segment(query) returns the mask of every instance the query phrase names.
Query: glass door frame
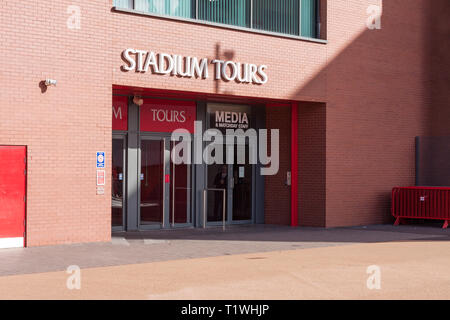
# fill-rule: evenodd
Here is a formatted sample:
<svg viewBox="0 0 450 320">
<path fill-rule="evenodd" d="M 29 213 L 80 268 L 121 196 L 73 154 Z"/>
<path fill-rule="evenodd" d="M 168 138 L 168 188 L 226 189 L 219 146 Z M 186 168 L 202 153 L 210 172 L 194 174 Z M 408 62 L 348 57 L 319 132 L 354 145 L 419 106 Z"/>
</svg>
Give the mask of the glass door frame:
<svg viewBox="0 0 450 320">
<path fill-rule="evenodd" d="M 225 225 L 239 225 L 252 224 L 256 223 L 256 195 L 255 191 L 256 187 L 256 165 L 252 165 L 252 180 L 251 185 L 252 189 L 251 196 L 251 219 L 247 220 L 233 220 L 233 203 L 234 181 L 234 177 L 232 174 L 228 174 L 227 178 L 226 201 L 226 218 Z M 223 225 L 223 221 L 206 221 L 206 226 L 214 227 Z M 205 167 L 205 182 L 206 190 L 210 190 L 208 187 L 208 171 L 211 166 L 207 165 Z M 228 173 L 233 173 L 233 166 L 236 164 L 226 164 L 227 166 Z M 210 201 L 210 198 L 207 198 L 207 201 Z M 208 217 L 208 214 L 205 214 L 206 218 Z M 211 192 L 207 192 L 208 196 Z"/>
<path fill-rule="evenodd" d="M 185 228 L 190 228 L 195 226 L 195 218 L 196 220 L 195 211 L 195 191 L 196 167 L 191 159 L 189 180 L 190 184 L 189 203 L 190 207 L 189 210 L 189 214 L 188 218 L 189 222 L 185 223 L 174 223 L 174 213 L 175 207 L 174 209 L 175 198 L 170 197 L 170 200 L 173 201 L 169 208 L 172 208 L 172 211 L 168 210 L 170 218 L 170 229 Z M 170 148 L 172 142 L 170 133 L 167 138 L 168 139 L 169 157 L 168 163 L 169 165 L 169 175 L 172 166 L 175 167 L 176 165 L 172 163 L 171 158 L 171 152 Z M 173 178 L 171 175 L 170 192 L 171 196 L 174 189 L 172 189 L 176 186 L 176 182 L 173 186 L 173 179 L 176 179 L 176 174 Z M 191 141 L 195 141 L 193 135 L 191 137 Z M 193 142 L 191 146 L 193 152 Z M 175 196 L 175 194 L 172 195 Z"/>
<path fill-rule="evenodd" d="M 111 222 L 112 232 L 121 232 L 126 230 L 127 216 L 127 199 L 128 201 L 127 190 L 127 152 L 128 149 L 127 144 L 127 133 L 118 133 L 114 132 L 112 135 L 112 140 L 123 140 L 123 179 L 122 188 L 123 188 L 122 192 L 123 196 L 122 211 L 122 226 L 112 226 Z M 112 154 L 113 150 L 111 148 L 111 166 L 112 164 Z M 111 185 L 113 182 L 111 178 Z"/>
<path fill-rule="evenodd" d="M 194 219 L 194 203 L 195 199 L 193 190 L 195 190 L 194 186 L 195 178 L 195 166 L 191 165 L 191 172 L 190 176 L 191 190 L 189 197 L 190 201 L 190 223 L 177 223 L 173 224 L 171 208 L 173 209 L 171 205 L 172 185 L 171 168 L 172 164 L 170 155 L 171 153 L 170 147 L 171 147 L 171 133 L 163 133 L 141 132 L 139 137 L 138 160 L 138 168 L 139 172 L 137 177 L 138 181 L 137 189 L 138 197 L 138 210 L 137 214 L 138 230 L 143 231 L 149 230 L 172 229 L 193 227 L 195 222 Z M 141 179 L 140 181 L 141 173 L 141 141 L 143 140 L 163 141 L 164 146 L 163 150 L 164 154 L 163 159 L 164 159 L 163 178 L 163 220 L 161 224 L 149 225 L 145 225 L 141 224 L 141 212 L 140 208 L 141 200 Z M 170 182 L 166 183 L 166 178 L 167 174 L 170 178 Z"/>
<path fill-rule="evenodd" d="M 257 220 L 256 205 L 256 190 L 257 184 L 256 180 L 257 174 L 257 169 L 260 165 L 252 165 L 251 200 L 251 219 L 247 220 L 233 220 L 233 203 L 234 181 L 234 176 L 228 174 L 227 183 L 227 201 L 226 220 L 225 225 L 236 225 L 255 224 Z M 222 104 L 226 108 L 236 106 L 237 108 L 242 107 L 247 107 L 254 109 L 254 105 L 242 104 L 224 103 L 220 102 L 210 101 L 205 104 L 204 114 L 205 112 L 206 128 L 203 129 L 208 131 L 208 128 L 212 128 L 208 111 L 210 105 L 216 107 Z M 208 184 L 208 175 L 209 165 L 204 165 L 204 180 L 205 190 L 209 189 Z M 224 221 L 206 221 L 206 226 L 221 226 Z M 227 164 L 228 173 L 233 173 L 233 166 L 239 164 Z M 227 154 L 228 146 L 226 146 L 224 158 L 227 159 Z M 233 149 L 237 145 L 236 140 L 232 147 Z M 207 143 L 203 142 L 203 147 L 204 149 Z M 247 138 L 245 144 L 248 145 Z M 208 215 L 206 211 L 206 220 Z M 250 152 L 250 150 L 246 150 L 246 152 Z M 226 145 L 226 138 L 224 142 Z M 256 113 L 254 115 L 256 118 Z M 206 207 L 208 208 L 208 203 Z M 204 211 L 203 207 L 202 211 Z"/>
<path fill-rule="evenodd" d="M 168 227 L 168 221 L 166 216 L 166 212 L 169 205 L 168 197 L 170 190 L 170 185 L 166 183 L 164 179 L 168 169 L 167 164 L 167 142 L 165 137 L 149 133 L 141 134 L 139 138 L 138 159 L 138 173 L 137 177 L 138 181 L 137 187 L 138 203 L 138 208 L 137 217 L 138 227 L 139 231 L 164 229 Z M 163 200 L 162 198 L 163 208 L 162 221 L 160 224 L 156 223 L 153 225 L 145 225 L 141 223 L 141 183 L 142 157 L 142 153 L 141 146 L 143 140 L 159 141 L 163 141 L 163 153 L 164 151 L 163 160 L 163 170 L 162 179 L 161 183 L 163 184 Z"/>
<path fill-rule="evenodd" d="M 216 221 L 208 221 L 208 214 L 209 202 L 212 201 L 211 192 L 218 192 L 223 193 L 222 189 L 210 188 L 208 185 L 209 173 L 208 169 L 213 169 L 217 164 L 211 165 L 205 165 L 205 178 L 206 202 L 206 212 L 202 212 L 202 213 L 206 219 L 206 227 L 215 227 L 223 225 L 223 219 Z M 225 214 L 226 218 L 225 224 L 230 225 L 232 221 L 232 217 L 233 191 L 232 184 L 233 186 L 233 180 L 229 173 L 232 172 L 233 166 L 228 164 L 222 164 L 227 166 L 227 180 L 226 185 L 227 183 L 226 194 L 226 210 Z M 203 206 L 202 211 L 204 211 L 205 207 Z M 205 191 L 202 196 L 205 197 Z M 223 166 L 220 163 L 219 166 Z M 205 199 L 201 200 L 205 201 Z"/>
<path fill-rule="evenodd" d="M 257 165 L 245 164 L 243 165 L 251 165 L 252 176 L 251 185 L 251 219 L 243 220 L 233 220 L 233 199 L 235 185 L 234 176 L 234 174 L 230 183 L 234 184 L 231 190 L 231 212 L 227 212 L 229 221 L 230 219 L 230 224 L 234 225 L 247 224 L 252 224 L 256 223 L 256 181 Z M 247 160 L 250 158 L 249 153 L 251 152 L 248 141 L 246 141 L 244 150 L 248 155 L 244 158 Z M 236 167 L 242 166 L 237 163 L 229 166 L 229 170 L 234 173 L 233 166 L 238 166 Z M 236 142 L 233 147 L 236 153 L 238 148 L 234 148 L 239 145 Z"/>
</svg>

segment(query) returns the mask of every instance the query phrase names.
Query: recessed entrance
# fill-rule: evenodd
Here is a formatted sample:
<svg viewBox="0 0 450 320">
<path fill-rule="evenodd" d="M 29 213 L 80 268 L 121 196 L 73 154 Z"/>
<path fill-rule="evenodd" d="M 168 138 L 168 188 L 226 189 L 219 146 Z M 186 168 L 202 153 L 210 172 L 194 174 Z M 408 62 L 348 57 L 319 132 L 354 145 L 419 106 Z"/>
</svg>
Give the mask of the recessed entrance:
<svg viewBox="0 0 450 320">
<path fill-rule="evenodd" d="M 262 197 L 264 181 L 259 173 L 260 164 L 255 164 L 250 161 L 253 146 L 247 137 L 243 140 L 236 139 L 223 145 L 222 160 L 209 166 L 204 160 L 200 162 L 194 161 L 199 145 L 203 153 L 208 141 L 202 139 L 207 129 L 217 129 L 225 135 L 228 128 L 241 129 L 256 129 L 262 127 L 263 119 L 260 115 L 265 109 L 244 105 L 209 103 L 198 103 L 191 101 L 144 98 L 142 105 L 137 106 L 130 97 L 119 96 L 114 98 L 112 157 L 112 231 L 138 231 L 192 227 L 218 226 L 224 224 L 244 224 L 261 223 L 263 219 Z M 186 141 L 172 141 L 172 132 L 179 129 L 191 134 L 191 149 L 187 150 L 184 146 Z M 170 154 L 176 148 L 175 155 L 185 160 L 190 152 L 190 163 L 175 164 Z M 176 146 L 183 142 L 183 146 Z"/>
<path fill-rule="evenodd" d="M 214 164 L 206 166 L 207 187 L 203 194 L 206 199 L 204 205 L 206 212 L 207 225 L 250 223 L 254 223 L 255 174 L 256 166 L 250 162 L 250 153 L 252 150 L 248 140 L 240 141 L 235 140 L 229 145 L 224 141 L 222 155 L 217 157 L 214 153 L 213 156 L 222 164 Z M 219 130 L 225 137 L 226 133 L 226 129 L 239 129 L 246 130 L 254 127 L 254 121 L 250 106 L 213 103 L 207 105 L 207 122 L 208 128 Z"/>
</svg>

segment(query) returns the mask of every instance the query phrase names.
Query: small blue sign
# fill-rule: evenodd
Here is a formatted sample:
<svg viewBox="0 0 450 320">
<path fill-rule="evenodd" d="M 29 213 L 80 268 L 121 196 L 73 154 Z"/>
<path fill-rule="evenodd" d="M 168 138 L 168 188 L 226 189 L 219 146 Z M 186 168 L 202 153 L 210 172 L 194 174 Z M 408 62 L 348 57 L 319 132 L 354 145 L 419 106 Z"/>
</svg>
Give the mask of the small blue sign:
<svg viewBox="0 0 450 320">
<path fill-rule="evenodd" d="M 97 152 L 97 168 L 105 168 L 105 152 Z"/>
</svg>

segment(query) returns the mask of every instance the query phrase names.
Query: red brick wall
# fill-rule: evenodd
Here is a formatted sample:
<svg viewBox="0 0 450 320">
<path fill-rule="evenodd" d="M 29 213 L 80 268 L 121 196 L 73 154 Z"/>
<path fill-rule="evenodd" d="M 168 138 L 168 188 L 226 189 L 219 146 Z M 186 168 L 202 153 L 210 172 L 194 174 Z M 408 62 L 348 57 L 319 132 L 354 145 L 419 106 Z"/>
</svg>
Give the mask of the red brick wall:
<svg viewBox="0 0 450 320">
<path fill-rule="evenodd" d="M 423 185 L 446 186 L 450 185 L 450 147 L 450 110 L 450 97 L 449 93 L 450 75 L 450 43 L 448 40 L 450 33 L 450 25 L 448 21 L 450 14 L 450 2 L 443 0 L 437 0 L 427 2 L 426 12 L 434 17 L 427 20 L 427 26 L 426 30 L 428 42 L 423 49 L 428 53 L 429 57 L 426 62 L 429 66 L 428 70 L 429 80 L 426 85 L 430 102 L 430 115 L 431 121 L 428 122 L 428 133 L 429 137 L 421 137 L 419 146 L 420 152 L 419 184 Z"/>
<path fill-rule="evenodd" d="M 192 23 L 119 12 L 111 13 L 113 36 L 111 56 L 113 60 L 113 84 L 149 88 L 176 90 L 217 94 L 235 95 L 262 98 L 304 100 L 310 99 L 324 101 L 325 97 L 325 81 L 320 81 L 297 94 L 296 89 L 300 86 L 307 86 L 308 83 L 326 62 L 326 45 L 223 28 L 208 26 Z M 224 59 L 245 63 L 264 64 L 268 66 L 267 72 L 269 77 L 268 83 L 262 86 L 258 85 L 238 84 L 234 82 L 213 81 L 214 65 L 209 66 L 210 79 L 204 80 L 155 75 L 149 73 L 123 72 L 120 67 L 125 64 L 121 57 L 122 51 L 128 48 L 139 49 L 159 53 L 178 54 L 184 56 L 190 56 L 199 58 Z"/>
<path fill-rule="evenodd" d="M 326 40 L 327 38 L 327 0 L 320 0 L 320 14 L 319 12 L 320 18 L 320 31 L 319 38 L 322 39 Z"/>
<path fill-rule="evenodd" d="M 428 1 L 427 13 L 434 18 L 427 20 L 428 26 L 426 30 L 428 37 L 428 42 L 425 48 L 430 56 L 427 62 L 430 66 L 429 71 L 430 80 L 428 84 L 431 108 L 430 134 L 434 136 L 450 136 L 450 96 L 449 92 L 450 76 L 450 43 L 448 40 L 450 33 L 450 24 L 447 19 L 450 15 L 450 2 L 445 0 Z"/>
<path fill-rule="evenodd" d="M 1 24 L 0 37 L 0 51 L 3 63 L 0 78 L 2 89 L 0 95 L 0 145 L 28 145 L 27 217 L 27 246 L 94 241 L 108 241 L 111 232 L 110 213 L 110 195 L 96 196 L 96 174 L 95 151 L 105 150 L 110 156 L 111 146 L 111 112 L 112 80 L 110 47 L 111 41 L 109 26 L 110 14 L 108 4 L 103 0 L 65 1 L 27 1 L 3 0 L 0 5 Z M 81 7 L 81 29 L 67 29 L 68 5 L 77 4 Z M 39 83 L 47 78 L 57 79 L 57 85 L 42 93 Z M 110 190 L 109 180 L 105 190 Z"/>
<path fill-rule="evenodd" d="M 321 72 L 326 74 L 327 91 L 326 180 L 326 227 L 384 223 L 390 221 L 390 194 L 392 187 L 414 185 L 415 179 L 415 136 L 426 134 L 430 117 L 429 97 L 425 86 L 428 80 L 427 52 L 424 48 L 428 42 L 427 21 L 433 18 L 425 10 L 429 2 L 417 0 L 407 1 L 399 0 L 347 1 L 345 6 L 342 1 L 328 1 L 328 26 L 327 65 Z M 366 26 L 368 4 L 382 4 L 383 8 L 381 30 L 369 30 Z"/>
<path fill-rule="evenodd" d="M 266 108 L 266 125 L 268 130 L 275 129 L 279 129 L 279 139 L 280 157 L 279 170 L 277 174 L 273 176 L 265 176 L 265 199 L 264 203 L 265 213 L 265 224 L 290 225 L 291 221 L 291 207 L 290 203 L 291 195 L 291 189 L 286 183 L 287 172 L 291 170 L 291 126 L 290 122 L 291 108 L 289 105 L 285 106 L 269 105 Z M 271 140 L 269 137 L 269 144 L 271 147 Z"/>
<path fill-rule="evenodd" d="M 303 102 L 299 104 L 298 125 L 299 156 L 298 157 L 299 177 L 298 186 L 299 192 L 298 196 L 299 210 L 299 225 L 303 226 L 318 227 L 325 227 L 326 181 L 326 105 L 319 103 L 307 103 Z"/>
<path fill-rule="evenodd" d="M 3 0 L 1 6 L 0 52 L 4 61 L 0 75 L 3 90 L 0 94 L 0 144 L 27 145 L 29 153 L 28 200 L 28 244 L 32 246 L 50 244 L 108 240 L 110 236 L 110 200 L 108 196 L 97 196 L 95 190 L 95 151 L 111 152 L 111 105 L 112 85 L 242 96 L 294 101 L 326 102 L 326 205 L 326 227 L 389 222 L 389 193 L 392 186 L 414 184 L 414 136 L 431 133 L 431 119 L 441 120 L 435 115 L 446 106 L 447 95 L 438 96 L 430 89 L 436 84 L 445 91 L 446 72 L 434 78 L 432 70 L 439 70 L 440 63 L 435 61 L 430 72 L 430 41 L 438 48 L 446 39 L 445 28 L 430 38 L 430 24 L 436 12 L 445 12 L 446 4 L 440 0 L 439 5 L 431 6 L 429 0 L 383 0 L 382 30 L 368 30 L 365 24 L 368 5 L 381 4 L 381 0 L 328 0 L 326 24 L 328 44 L 323 44 L 138 15 L 112 12 L 112 0 L 42 1 L 23 1 Z M 219 82 L 212 80 L 189 79 L 121 71 L 121 52 L 127 48 L 212 58 L 230 58 L 235 61 L 268 65 L 269 82 L 264 86 Z M 288 223 L 288 197 L 270 203 L 267 198 L 268 223 Z M 67 7 L 73 3 L 81 7 L 81 30 L 67 29 Z M 278 126 L 290 122 L 285 109 L 271 110 L 268 126 Z M 285 197 L 285 171 L 279 170 L 282 176 L 269 178 L 268 188 L 282 188 L 281 197 Z M 58 85 L 42 93 L 38 83 L 48 77 L 58 79 Z M 314 204 L 300 204 L 305 213 L 314 211 Z M 319 184 L 310 188 L 322 188 L 323 180 L 319 178 Z M 437 134 L 445 133 L 443 121 Z M 441 106 L 435 111 L 431 108 L 432 104 Z M 279 217 L 274 213 L 281 207 Z M 311 132 L 322 129 L 311 127 Z M 110 169 L 108 156 L 107 175 Z"/>
</svg>

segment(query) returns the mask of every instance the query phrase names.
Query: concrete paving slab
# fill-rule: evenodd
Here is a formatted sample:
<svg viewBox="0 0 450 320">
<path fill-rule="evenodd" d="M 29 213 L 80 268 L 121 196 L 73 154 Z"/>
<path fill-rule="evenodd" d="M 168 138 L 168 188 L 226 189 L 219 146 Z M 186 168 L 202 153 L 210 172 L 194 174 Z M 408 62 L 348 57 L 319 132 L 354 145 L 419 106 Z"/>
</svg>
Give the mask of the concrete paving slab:
<svg viewBox="0 0 450 320">
<path fill-rule="evenodd" d="M 450 255 L 446 254 L 450 249 L 450 242 L 416 241 L 402 242 L 367 243 L 342 246 L 222 256 L 206 258 L 177 260 L 109 267 L 81 269 L 81 290 L 69 290 L 66 285 L 69 275 L 64 272 L 57 272 L 0 277 L 0 299 L 186 299 L 386 299 L 450 299 Z M 367 282 L 371 275 L 367 273 L 368 267 L 376 264 L 380 269 L 380 288 L 374 290 L 368 289 Z"/>
<path fill-rule="evenodd" d="M 330 229 L 296 228 L 272 226 L 242 226 L 229 228 L 225 233 L 220 229 L 197 229 L 166 231 L 157 231 L 128 234 L 116 234 L 111 243 L 103 243 L 68 245 L 19 249 L 0 250 L 0 276 L 58 271 L 64 270 L 70 265 L 77 265 L 83 268 L 113 266 L 175 260 L 264 252 L 292 250 L 350 245 L 360 243 L 407 242 L 432 239 L 436 241 L 450 241 L 450 230 L 428 229 L 424 232 L 403 227 L 392 228 L 388 226 L 365 228 L 344 228 Z"/>
<path fill-rule="evenodd" d="M 125 238 L 121 237 L 112 237 L 111 243 L 113 244 L 111 245 L 119 245 L 130 246 L 130 244 Z"/>
</svg>

